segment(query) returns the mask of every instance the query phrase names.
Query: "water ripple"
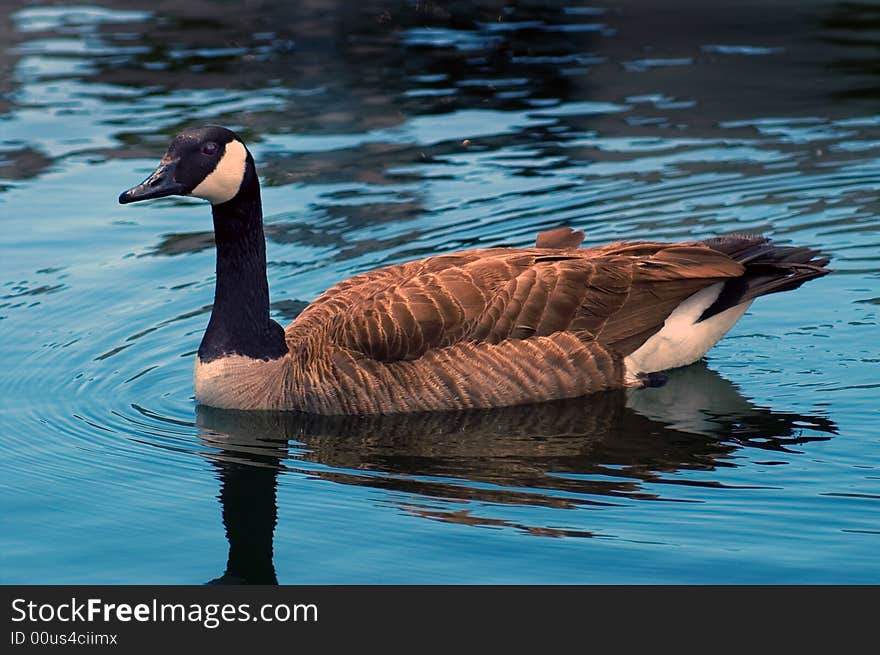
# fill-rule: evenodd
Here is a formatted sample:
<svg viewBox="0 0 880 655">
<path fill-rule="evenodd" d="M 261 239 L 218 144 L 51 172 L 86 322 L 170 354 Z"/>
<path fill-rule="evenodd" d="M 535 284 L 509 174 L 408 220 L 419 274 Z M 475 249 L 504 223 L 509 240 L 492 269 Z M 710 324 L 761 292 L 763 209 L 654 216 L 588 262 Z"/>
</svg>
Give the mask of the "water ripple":
<svg viewBox="0 0 880 655">
<path fill-rule="evenodd" d="M 819 3 L 809 18 L 797 7 L 769 18 L 738 6 L 737 15 L 763 29 L 733 32 L 709 11 L 696 29 L 670 9 L 476 5 L 462 10 L 421 4 L 390 13 L 382 3 L 280 3 L 226 17 L 160 0 L 142 12 L 109 0 L 100 7 L 15 7 L 2 63 L 11 73 L 0 97 L 0 195 L 5 229 L 0 234 L 0 321 L 8 373 L 2 380 L 4 514 L 16 522 L 1 538 L 16 582 L 204 582 L 226 558 L 224 538 L 270 545 L 230 551 L 223 580 L 276 581 L 275 566 L 290 581 L 439 581 L 501 580 L 567 581 L 865 581 L 876 568 L 877 439 L 875 434 L 880 254 L 880 116 L 876 112 L 876 66 L 858 53 L 872 38 L 861 6 Z M 316 294 L 356 271 L 460 248 L 532 244 L 536 232 L 565 223 L 586 231 L 590 245 L 617 239 L 691 240 L 731 231 L 754 231 L 830 253 L 835 274 L 756 304 L 704 363 L 673 373 L 667 387 L 533 407 L 427 416 L 322 418 L 290 413 L 235 413 L 195 407 L 192 397 L 192 360 L 211 307 L 214 269 L 210 215 L 190 199 L 119 208 L 116 195 L 151 170 L 171 135 L 192 122 L 221 122 L 239 131 L 249 143 L 262 174 L 273 317 L 289 322 Z M 810 44 L 783 35 L 813 34 Z"/>
</svg>

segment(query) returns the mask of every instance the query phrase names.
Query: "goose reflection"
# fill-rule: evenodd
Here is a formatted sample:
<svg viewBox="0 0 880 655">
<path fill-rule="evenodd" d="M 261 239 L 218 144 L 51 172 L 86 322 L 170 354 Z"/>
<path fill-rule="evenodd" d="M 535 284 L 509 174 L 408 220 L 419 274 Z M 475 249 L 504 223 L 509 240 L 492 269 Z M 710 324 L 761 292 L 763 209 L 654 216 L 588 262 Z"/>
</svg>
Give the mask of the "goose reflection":
<svg viewBox="0 0 880 655">
<path fill-rule="evenodd" d="M 271 550 L 277 515 L 276 488 L 279 471 L 297 469 L 297 461 L 313 462 L 308 474 L 341 483 L 377 487 L 406 493 L 414 498 L 402 508 L 424 518 L 462 523 L 512 526 L 534 534 L 590 536 L 587 532 L 514 524 L 501 520 L 474 516 L 466 511 L 442 510 L 427 499 L 450 499 L 559 507 L 614 503 L 616 498 L 657 499 L 658 492 L 646 489 L 646 482 L 665 482 L 671 473 L 687 469 L 708 471 L 736 465 L 733 456 L 742 446 L 778 452 L 774 459 L 795 455 L 799 443 L 830 438 L 837 428 L 828 418 L 779 412 L 753 405 L 728 381 L 701 363 L 671 373 L 667 384 L 660 388 L 605 393 L 577 399 L 503 409 L 426 414 L 324 417 L 290 412 L 243 412 L 197 407 L 197 421 L 202 439 L 217 470 L 221 488 L 220 497 L 229 550 L 226 572 L 215 583 L 277 583 Z M 722 487 L 720 481 L 687 479 L 686 484 Z"/>
</svg>

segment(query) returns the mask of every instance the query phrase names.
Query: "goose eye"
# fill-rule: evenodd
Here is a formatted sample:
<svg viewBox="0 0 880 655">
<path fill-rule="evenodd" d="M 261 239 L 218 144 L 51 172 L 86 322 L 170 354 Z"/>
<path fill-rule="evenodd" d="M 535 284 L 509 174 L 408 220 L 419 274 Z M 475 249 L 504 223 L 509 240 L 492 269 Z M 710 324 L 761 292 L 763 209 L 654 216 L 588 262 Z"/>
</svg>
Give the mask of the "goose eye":
<svg viewBox="0 0 880 655">
<path fill-rule="evenodd" d="M 209 142 L 203 146 L 202 150 L 203 154 L 208 155 L 212 155 L 216 153 L 218 149 L 218 145 L 213 142 Z"/>
</svg>

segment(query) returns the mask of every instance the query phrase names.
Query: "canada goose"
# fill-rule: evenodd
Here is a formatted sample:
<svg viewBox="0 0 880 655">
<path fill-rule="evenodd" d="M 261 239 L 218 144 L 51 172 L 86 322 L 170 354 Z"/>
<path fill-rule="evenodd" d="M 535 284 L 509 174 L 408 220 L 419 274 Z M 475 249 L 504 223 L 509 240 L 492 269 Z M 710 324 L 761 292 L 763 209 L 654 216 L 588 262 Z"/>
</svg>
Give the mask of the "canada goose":
<svg viewBox="0 0 880 655">
<path fill-rule="evenodd" d="M 119 195 L 121 204 L 179 194 L 211 201 L 217 250 L 215 301 L 194 367 L 195 397 L 200 404 L 229 409 L 293 409 L 322 414 L 364 414 L 497 407 L 579 396 L 609 388 L 653 386 L 663 382 L 661 371 L 695 363 L 727 332 L 758 296 L 796 288 L 809 279 L 825 275 L 828 258 L 809 248 L 777 246 L 759 235 L 734 235 L 682 243 L 632 242 L 580 249 L 584 234 L 564 227 L 539 234 L 534 248 L 487 248 L 440 255 L 359 274 L 332 287 L 312 302 L 286 330 L 270 319 L 260 188 L 253 157 L 237 134 L 217 125 L 183 131 L 173 140 L 158 168 L 143 182 Z"/>
</svg>

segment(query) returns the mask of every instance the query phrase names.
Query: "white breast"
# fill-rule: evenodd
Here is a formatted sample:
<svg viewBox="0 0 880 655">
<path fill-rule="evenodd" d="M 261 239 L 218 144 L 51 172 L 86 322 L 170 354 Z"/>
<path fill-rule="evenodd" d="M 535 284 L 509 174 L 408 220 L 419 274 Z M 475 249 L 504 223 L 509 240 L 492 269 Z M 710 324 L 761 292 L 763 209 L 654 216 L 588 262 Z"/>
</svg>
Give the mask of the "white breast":
<svg viewBox="0 0 880 655">
<path fill-rule="evenodd" d="M 287 356 L 268 361 L 237 355 L 231 355 L 204 363 L 196 356 L 194 375 L 195 399 L 199 404 L 226 409 L 278 409 L 282 408 L 289 361 Z"/>
<path fill-rule="evenodd" d="M 737 305 L 698 323 L 699 316 L 718 298 L 724 283 L 716 283 L 692 295 L 678 306 L 666 320 L 661 330 L 646 341 L 642 346 L 624 359 L 627 381 L 634 382 L 636 374 L 662 371 L 688 365 L 702 358 L 743 315 L 750 305 L 751 301 Z"/>
</svg>

